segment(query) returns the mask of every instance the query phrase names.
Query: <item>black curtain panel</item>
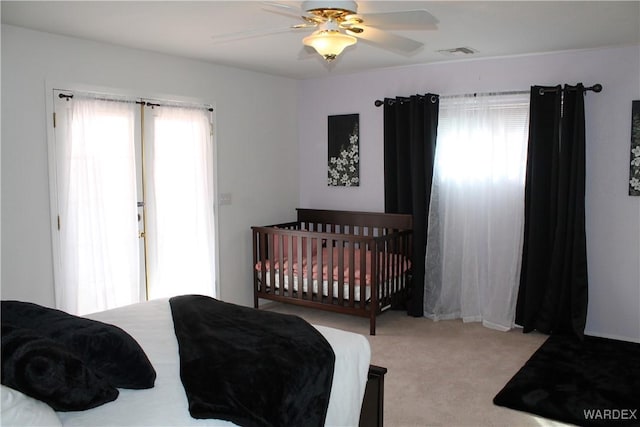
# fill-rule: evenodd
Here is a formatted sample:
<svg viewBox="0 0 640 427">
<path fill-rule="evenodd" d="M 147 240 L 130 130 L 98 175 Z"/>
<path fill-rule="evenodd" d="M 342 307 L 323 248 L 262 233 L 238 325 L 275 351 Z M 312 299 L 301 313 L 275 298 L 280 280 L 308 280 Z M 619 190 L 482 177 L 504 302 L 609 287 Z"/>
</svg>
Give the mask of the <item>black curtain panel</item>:
<svg viewBox="0 0 640 427">
<path fill-rule="evenodd" d="M 525 193 L 525 225 L 523 255 L 520 285 L 516 310 L 516 323 L 522 326 L 525 333 L 535 330 L 545 333 L 571 334 L 583 338 L 586 320 L 588 296 L 585 219 L 585 140 L 584 85 L 553 87 L 533 86 L 531 92 L 530 130 Z"/>
<path fill-rule="evenodd" d="M 409 292 L 406 309 L 410 316 L 423 316 L 423 304 L 427 223 L 434 163 L 439 103 L 438 94 L 413 95 L 407 98 L 384 99 L 384 173 L 385 195 L 385 212 L 411 214 L 413 218 L 413 242 L 412 257 L 413 261 L 412 282 Z"/>
<path fill-rule="evenodd" d="M 525 189 L 524 236 L 520 283 L 516 311 L 516 323 L 523 326 L 525 333 L 535 329 L 535 320 L 544 297 L 545 286 L 550 270 L 550 256 L 553 246 L 556 215 L 556 180 L 554 176 L 557 172 L 558 151 L 560 140 L 560 124 L 562 95 L 561 86 L 551 87 L 532 86 L 530 100 L 529 135 Z"/>
</svg>

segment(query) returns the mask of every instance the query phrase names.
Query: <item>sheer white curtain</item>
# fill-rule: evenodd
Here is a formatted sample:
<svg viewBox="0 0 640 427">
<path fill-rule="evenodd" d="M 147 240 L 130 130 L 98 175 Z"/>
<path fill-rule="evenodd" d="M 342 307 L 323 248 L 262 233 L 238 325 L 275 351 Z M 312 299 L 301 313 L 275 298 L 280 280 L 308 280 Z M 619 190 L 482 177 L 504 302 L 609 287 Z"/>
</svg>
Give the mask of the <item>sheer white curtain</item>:
<svg viewBox="0 0 640 427">
<path fill-rule="evenodd" d="M 84 314 L 138 302 L 140 298 L 140 272 L 136 202 L 136 181 L 134 140 L 136 107 L 134 103 L 77 97 L 65 103 L 56 131 L 56 170 L 59 218 L 59 254 L 55 280 L 56 307 L 71 313 Z"/>
<path fill-rule="evenodd" d="M 521 260 L 524 214 L 524 186 L 528 131 L 528 94 L 466 96 L 441 99 L 434 175 L 429 217 L 427 244 L 424 307 L 426 316 L 435 320 L 461 318 L 465 321 L 481 321 L 487 327 L 502 330 L 513 328 Z"/>
<path fill-rule="evenodd" d="M 203 109 L 162 106 L 153 109 L 147 108 L 145 114 L 145 187 L 147 204 L 146 217 L 147 268 L 148 282 L 148 298 L 153 299 L 183 294 L 214 295 L 214 193 L 213 164 L 214 160 L 210 113 Z"/>
</svg>

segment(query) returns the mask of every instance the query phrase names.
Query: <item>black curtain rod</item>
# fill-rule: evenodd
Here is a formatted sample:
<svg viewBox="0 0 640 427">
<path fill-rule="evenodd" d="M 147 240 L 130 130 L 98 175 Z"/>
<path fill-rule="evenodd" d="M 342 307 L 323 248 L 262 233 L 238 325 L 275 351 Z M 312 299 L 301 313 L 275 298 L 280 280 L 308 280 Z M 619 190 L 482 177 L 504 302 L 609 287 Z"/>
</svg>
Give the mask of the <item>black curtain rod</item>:
<svg viewBox="0 0 640 427">
<path fill-rule="evenodd" d="M 599 83 L 592 86 L 583 88 L 586 91 L 592 91 L 596 93 L 602 92 L 603 86 Z M 542 96 L 545 93 L 555 92 L 557 89 L 556 88 L 544 89 L 541 88 L 539 92 Z M 502 94 L 509 95 L 507 94 L 529 93 L 529 91 L 519 91 L 515 92 L 497 92 L 497 94 Z M 383 106 L 384 102 L 383 100 L 375 100 L 374 105 L 377 107 Z M 397 99 L 401 101 L 407 101 L 411 99 L 407 97 L 397 97 L 391 99 L 393 100 Z M 576 90 L 576 87 L 569 87 L 568 90 Z M 433 98 L 436 96 L 434 94 L 432 97 L 432 102 L 436 102 Z M 559 90 L 563 90 L 565 89 L 560 88 Z M 473 95 L 476 96 L 475 92 Z"/>
<path fill-rule="evenodd" d="M 397 97 L 390 99 L 391 104 L 397 100 L 401 102 L 408 101 L 410 101 L 411 97 Z M 438 95 L 430 95 L 430 101 L 434 104 L 439 97 Z M 378 107 L 384 104 L 384 101 L 380 100 L 376 100 L 374 103 L 376 107 Z M 427 96 L 425 95 L 418 95 L 419 98 L 424 98 Z"/>
<path fill-rule="evenodd" d="M 135 101 L 135 103 L 139 105 L 143 105 L 152 107 L 157 107 L 164 106 L 161 104 L 142 101 Z M 129 101 L 114 99 L 96 97 L 94 99 L 106 101 L 121 102 L 132 102 L 134 101 Z M 72 94 L 65 94 L 61 93 L 58 95 L 60 99 L 64 99 L 68 100 L 73 98 L 75 96 Z M 210 107 L 201 107 L 206 109 L 211 112 L 215 110 Z M 197 108 L 199 107 L 194 107 Z"/>
<path fill-rule="evenodd" d="M 589 87 L 584 87 L 585 92 L 586 91 L 592 91 L 596 93 L 598 93 L 602 91 L 603 87 L 600 83 L 594 85 Z M 550 93 L 558 91 L 558 90 L 562 91 L 565 89 L 561 88 L 560 89 L 554 88 L 547 88 L 549 89 L 540 88 L 539 91 L 539 95 L 543 95 L 546 93 Z M 577 89 L 575 86 L 571 86 L 567 89 L 570 91 L 573 91 Z"/>
</svg>

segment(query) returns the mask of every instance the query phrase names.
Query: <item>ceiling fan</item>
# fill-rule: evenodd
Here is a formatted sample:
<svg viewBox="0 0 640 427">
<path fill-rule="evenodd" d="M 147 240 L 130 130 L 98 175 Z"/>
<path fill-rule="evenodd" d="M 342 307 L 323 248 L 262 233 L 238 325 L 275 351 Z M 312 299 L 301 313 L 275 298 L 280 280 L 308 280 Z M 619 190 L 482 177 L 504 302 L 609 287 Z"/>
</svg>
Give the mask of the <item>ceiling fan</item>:
<svg viewBox="0 0 640 427">
<path fill-rule="evenodd" d="M 437 19 L 425 10 L 411 10 L 371 13 L 362 15 L 357 13 L 358 7 L 356 1 L 330 0 L 304 1 L 299 9 L 286 4 L 274 2 L 264 2 L 267 11 L 292 16 L 304 22 L 291 26 L 290 29 L 303 29 L 316 28 L 313 33 L 303 38 L 303 45 L 312 47 L 328 62 L 335 60 L 345 48 L 354 44 L 360 39 L 382 48 L 409 54 L 424 46 L 421 42 L 386 31 L 382 29 L 399 30 L 427 30 L 436 29 Z M 281 30 L 276 30 L 271 33 L 281 32 Z"/>
</svg>

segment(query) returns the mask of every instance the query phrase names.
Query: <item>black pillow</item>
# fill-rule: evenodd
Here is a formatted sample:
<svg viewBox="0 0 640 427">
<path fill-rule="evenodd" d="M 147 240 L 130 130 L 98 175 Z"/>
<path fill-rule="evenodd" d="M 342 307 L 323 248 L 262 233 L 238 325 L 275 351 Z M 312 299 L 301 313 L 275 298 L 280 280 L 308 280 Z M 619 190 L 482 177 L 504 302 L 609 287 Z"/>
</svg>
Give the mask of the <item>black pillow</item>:
<svg viewBox="0 0 640 427">
<path fill-rule="evenodd" d="M 32 330 L 39 335 L 54 340 L 85 363 L 87 367 L 108 381 L 112 386 L 120 388 L 139 389 L 154 387 L 156 372 L 139 344 L 125 331 L 113 325 L 72 315 L 62 311 L 41 306 L 31 303 L 16 301 L 1 301 L 1 310 L 2 324 L 10 324 L 18 327 Z"/>
<path fill-rule="evenodd" d="M 48 404 L 57 411 L 74 411 L 90 409 L 116 399 L 119 393 L 117 389 L 109 384 L 106 380 L 93 372 L 77 357 L 68 351 L 60 344 L 48 338 L 40 336 L 30 330 L 2 323 L 1 353 L 2 361 L 2 383 Z"/>
</svg>

